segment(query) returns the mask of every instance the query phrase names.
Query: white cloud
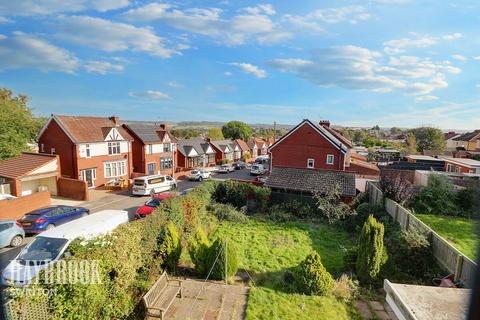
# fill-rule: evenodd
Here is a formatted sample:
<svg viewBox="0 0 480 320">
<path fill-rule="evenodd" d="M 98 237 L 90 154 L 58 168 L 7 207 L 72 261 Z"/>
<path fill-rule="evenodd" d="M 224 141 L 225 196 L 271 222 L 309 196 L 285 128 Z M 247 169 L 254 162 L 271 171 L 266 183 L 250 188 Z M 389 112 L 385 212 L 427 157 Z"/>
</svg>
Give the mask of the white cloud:
<svg viewBox="0 0 480 320">
<path fill-rule="evenodd" d="M 182 84 L 176 81 L 170 81 L 166 84 L 170 87 L 175 88 L 179 88 L 183 86 Z"/>
<path fill-rule="evenodd" d="M 93 9 L 102 12 L 125 7 L 130 4 L 129 0 L 10 0 L 0 2 L 0 14 L 6 15 L 19 16 L 44 15 L 49 15 L 67 12 L 78 12 L 90 9 Z"/>
<path fill-rule="evenodd" d="M 6 24 L 11 23 L 14 21 L 10 19 L 2 16 L 0 16 L 0 24 Z"/>
<path fill-rule="evenodd" d="M 164 44 L 164 40 L 155 34 L 151 28 L 140 28 L 128 24 L 109 21 L 104 19 L 86 16 L 60 16 L 57 21 L 55 27 L 57 37 L 75 44 L 87 46 L 97 49 L 110 52 L 131 50 L 137 52 L 144 52 L 150 55 L 167 58 L 179 52 L 173 49 L 166 48 Z"/>
<path fill-rule="evenodd" d="M 23 68 L 32 68 L 40 70 L 44 72 L 57 71 L 69 73 L 73 73 L 79 66 L 80 62 L 73 54 L 62 48 L 53 45 L 42 39 L 20 32 L 14 32 L 12 37 L 0 36 L 0 70 Z"/>
<path fill-rule="evenodd" d="M 248 7 L 240 9 L 240 11 L 245 12 L 252 15 L 266 14 L 267 15 L 274 15 L 277 13 L 271 4 L 259 4 L 259 5 L 251 7 Z"/>
<path fill-rule="evenodd" d="M 114 64 L 110 62 L 106 61 L 87 61 L 84 65 L 85 70 L 90 73 L 97 73 L 103 75 L 104 75 L 111 72 L 120 72 L 124 70 L 124 66 L 120 64 Z"/>
<path fill-rule="evenodd" d="M 478 84 L 477 83 L 476 88 L 480 88 L 480 84 Z"/>
<path fill-rule="evenodd" d="M 477 56 L 473 57 L 474 60 L 476 60 L 480 61 L 480 56 Z"/>
<path fill-rule="evenodd" d="M 206 87 L 207 91 L 212 92 L 231 92 L 236 90 L 237 89 L 236 87 L 232 85 L 221 84 L 219 85 L 209 85 Z"/>
<path fill-rule="evenodd" d="M 468 60 L 467 57 L 464 56 L 459 54 L 453 54 L 455 55 L 450 56 L 454 59 L 461 62 L 466 62 Z"/>
<path fill-rule="evenodd" d="M 228 77 L 228 76 L 232 76 L 232 73 L 228 71 L 224 72 L 224 75 Z"/>
<path fill-rule="evenodd" d="M 381 4 L 406 4 L 411 2 L 411 0 L 373 0 L 374 3 Z"/>
<path fill-rule="evenodd" d="M 156 100 L 169 100 L 172 98 L 167 94 L 157 90 L 146 90 L 148 91 L 136 92 L 130 92 L 127 94 L 131 97 L 140 98 L 146 98 Z"/>
<path fill-rule="evenodd" d="M 411 37 L 409 38 L 405 38 L 390 40 L 383 43 L 384 47 L 384 51 L 389 54 L 397 54 L 402 53 L 409 49 L 413 49 L 424 48 L 432 46 L 437 44 L 440 40 L 449 41 L 456 40 L 462 38 L 462 34 L 460 33 L 446 34 L 438 37 L 438 36 L 423 35 L 415 33 L 410 33 Z"/>
<path fill-rule="evenodd" d="M 351 46 L 339 46 L 316 50 L 312 52 L 312 56 L 310 60 L 294 58 L 273 60 L 269 64 L 280 71 L 292 73 L 322 87 L 342 87 L 347 89 L 366 90 L 377 92 L 387 92 L 398 90 L 410 95 L 427 95 L 433 91 L 447 87 L 446 74 L 457 74 L 461 72 L 460 68 L 453 67 L 449 61 L 434 62 L 429 59 L 422 59 L 410 56 L 390 57 L 387 61 L 380 52 L 349 45 Z"/>
<path fill-rule="evenodd" d="M 257 14 L 245 13 L 239 14 L 229 18 L 222 17 L 222 10 L 218 8 L 190 8 L 181 10 L 169 4 L 161 3 L 151 3 L 128 11 L 121 16 L 128 20 L 147 22 L 156 22 L 163 23 L 177 29 L 212 38 L 218 42 L 230 45 L 241 45 L 252 39 L 264 44 L 282 41 L 291 37 L 290 33 L 280 29 L 278 25 L 273 22 L 269 16 L 272 12 L 273 8 L 267 6 L 262 9 L 255 7 L 259 10 Z M 251 8 L 246 11 L 254 10 Z"/>
<path fill-rule="evenodd" d="M 261 69 L 254 65 L 247 63 L 240 63 L 236 62 L 234 63 L 230 63 L 230 65 L 237 67 L 244 71 L 246 73 L 254 74 L 257 78 L 264 78 L 267 76 L 267 72 L 265 70 Z"/>
<path fill-rule="evenodd" d="M 415 101 L 418 102 L 426 102 L 437 101 L 439 98 L 437 96 L 431 95 L 426 95 L 424 96 L 420 96 L 415 98 Z"/>
</svg>

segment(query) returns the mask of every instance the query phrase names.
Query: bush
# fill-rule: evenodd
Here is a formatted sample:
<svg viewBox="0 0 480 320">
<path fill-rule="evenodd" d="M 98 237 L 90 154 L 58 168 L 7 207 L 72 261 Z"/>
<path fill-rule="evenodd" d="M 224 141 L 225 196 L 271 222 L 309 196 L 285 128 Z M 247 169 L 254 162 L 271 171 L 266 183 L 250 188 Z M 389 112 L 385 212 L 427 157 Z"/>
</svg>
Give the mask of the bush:
<svg viewBox="0 0 480 320">
<path fill-rule="evenodd" d="M 370 214 L 374 213 L 377 209 L 376 206 L 371 205 L 368 203 L 361 203 L 361 204 L 357 206 L 356 211 L 355 209 L 356 214 L 349 216 L 346 220 L 345 218 L 344 225 L 346 230 L 351 233 L 359 231 L 361 227 L 365 222 Z"/>
<path fill-rule="evenodd" d="M 380 186 L 383 193 L 385 197 L 389 198 L 401 204 L 405 203 L 412 197 L 413 193 L 413 185 L 407 180 L 399 176 L 393 178 L 385 175 L 381 176 Z"/>
<path fill-rule="evenodd" d="M 360 236 L 359 243 L 356 267 L 357 274 L 361 282 L 370 284 L 376 279 L 381 267 L 386 261 L 386 251 L 383 244 L 384 228 L 383 224 L 379 223 L 372 215 L 370 215 L 364 225 Z"/>
<path fill-rule="evenodd" d="M 162 259 L 162 268 L 167 270 L 171 272 L 176 272 L 182 249 L 180 241 L 180 237 L 173 223 L 171 221 L 164 229 L 160 238 L 160 243 L 159 252 Z"/>
<path fill-rule="evenodd" d="M 238 269 L 238 261 L 236 249 L 233 241 L 228 241 L 228 239 L 218 238 L 212 245 L 208 250 L 207 253 L 206 265 L 208 266 L 207 273 L 212 270 L 210 278 L 218 280 L 227 279 L 233 276 L 237 273 Z M 225 275 L 225 271 L 227 272 Z"/>
<path fill-rule="evenodd" d="M 326 270 L 321 262 L 320 256 L 315 250 L 306 257 L 304 261 L 302 261 L 297 269 L 296 276 L 297 281 L 299 289 L 302 292 L 309 295 L 325 295 L 331 292 L 334 282 L 333 278 L 330 273 Z"/>
<path fill-rule="evenodd" d="M 349 303 L 357 297 L 358 291 L 358 282 L 354 281 L 346 274 L 342 274 L 339 279 L 335 280 L 332 291 L 333 296 L 334 296 L 340 301 L 344 303 Z"/>
<path fill-rule="evenodd" d="M 457 209 L 454 202 L 453 185 L 448 179 L 447 177 L 437 174 L 429 174 L 428 179 L 427 186 L 421 188 L 419 193 L 415 198 L 413 202 L 413 208 L 418 212 L 432 214 L 438 214 L 455 215 Z"/>
<path fill-rule="evenodd" d="M 456 192 L 454 201 L 458 211 L 457 210 L 458 215 L 468 218 L 479 218 L 480 212 L 476 206 L 476 201 L 480 196 L 480 187 L 468 187 L 470 188 L 463 189 Z"/>
<path fill-rule="evenodd" d="M 189 254 L 193 263 L 198 274 L 207 274 L 209 269 L 207 265 L 206 266 L 208 250 L 210 246 L 210 243 L 206 234 L 201 225 L 197 226 L 195 234 L 192 237 L 189 243 Z"/>
<path fill-rule="evenodd" d="M 219 203 L 230 204 L 239 209 L 247 204 L 247 200 L 256 200 L 257 206 L 257 210 L 264 211 L 267 207 L 270 194 L 270 189 L 256 186 L 252 184 L 229 180 L 216 184 L 215 190 L 213 191 L 212 198 Z"/>
<path fill-rule="evenodd" d="M 228 221 L 240 223 L 244 223 L 248 221 L 248 217 L 242 212 L 238 210 L 233 206 L 229 204 L 222 204 L 213 202 L 215 203 L 210 204 L 208 210 L 220 221 Z"/>
<path fill-rule="evenodd" d="M 337 183 L 332 189 L 325 193 L 315 193 L 314 197 L 317 202 L 317 206 L 321 213 L 327 220 L 330 224 L 342 219 L 346 218 L 348 216 L 355 214 L 348 205 L 341 200 L 341 194 L 340 187 Z"/>
</svg>

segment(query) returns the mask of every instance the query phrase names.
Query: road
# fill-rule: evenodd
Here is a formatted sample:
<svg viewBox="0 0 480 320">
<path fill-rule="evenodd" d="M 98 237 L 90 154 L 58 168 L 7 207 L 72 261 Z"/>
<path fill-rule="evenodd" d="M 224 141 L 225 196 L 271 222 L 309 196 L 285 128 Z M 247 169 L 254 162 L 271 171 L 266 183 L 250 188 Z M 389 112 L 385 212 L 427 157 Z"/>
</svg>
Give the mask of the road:
<svg viewBox="0 0 480 320">
<path fill-rule="evenodd" d="M 110 195 L 98 200 L 85 203 L 81 205 L 90 209 L 91 214 L 107 209 L 122 210 L 128 211 L 130 219 L 132 220 L 136 210 L 138 207 L 148 200 L 148 197 L 131 196 L 129 191 L 126 192 Z M 14 248 L 9 247 L 0 249 L 0 271 L 4 269 L 12 259 L 16 257 L 16 256 L 24 246 L 30 242 L 33 238 L 32 236 L 27 236 L 24 240 L 21 246 Z M 211 178 L 221 180 L 228 179 L 240 179 L 251 180 L 255 178 L 250 176 L 248 170 L 244 169 L 245 170 L 240 170 L 227 174 L 218 174 L 214 173 Z M 184 180 L 178 182 L 177 191 L 181 192 L 186 189 L 192 188 L 200 184 L 200 182 Z"/>
</svg>

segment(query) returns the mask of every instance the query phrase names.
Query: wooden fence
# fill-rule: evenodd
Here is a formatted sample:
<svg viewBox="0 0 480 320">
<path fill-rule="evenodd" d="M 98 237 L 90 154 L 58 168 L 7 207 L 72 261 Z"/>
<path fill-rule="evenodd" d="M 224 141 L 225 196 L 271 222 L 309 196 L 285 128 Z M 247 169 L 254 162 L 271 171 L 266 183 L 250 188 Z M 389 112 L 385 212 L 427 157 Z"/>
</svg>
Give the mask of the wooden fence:
<svg viewBox="0 0 480 320">
<path fill-rule="evenodd" d="M 383 193 L 373 182 L 367 182 L 367 190 L 369 194 L 369 198 L 370 204 L 382 204 L 384 199 L 385 209 L 400 225 L 403 229 L 407 230 L 414 229 L 430 238 L 434 255 L 439 264 L 447 270 L 455 275 L 455 279 L 463 282 L 466 287 L 471 288 L 474 286 L 475 276 L 477 264 L 463 254 L 428 226 L 416 217 L 411 212 L 394 201 L 387 198 L 383 199 Z"/>
</svg>

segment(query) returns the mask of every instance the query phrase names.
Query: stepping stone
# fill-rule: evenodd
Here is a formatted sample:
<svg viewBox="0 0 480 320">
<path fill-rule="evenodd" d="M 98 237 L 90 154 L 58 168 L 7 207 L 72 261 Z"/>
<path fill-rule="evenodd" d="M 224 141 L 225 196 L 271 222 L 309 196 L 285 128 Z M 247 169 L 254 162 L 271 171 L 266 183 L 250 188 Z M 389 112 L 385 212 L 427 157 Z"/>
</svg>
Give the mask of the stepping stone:
<svg viewBox="0 0 480 320">
<path fill-rule="evenodd" d="M 369 301 L 369 303 L 371 307 L 374 311 L 383 311 L 385 310 L 383 304 L 377 301 Z"/>
<path fill-rule="evenodd" d="M 376 317 L 381 320 L 392 320 L 391 316 L 386 312 L 384 311 L 376 311 L 375 314 L 376 312 Z"/>
<path fill-rule="evenodd" d="M 373 318 L 372 314 L 368 305 L 365 301 L 357 300 L 356 304 L 363 318 L 367 319 L 371 319 Z"/>
</svg>

